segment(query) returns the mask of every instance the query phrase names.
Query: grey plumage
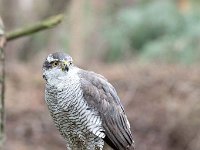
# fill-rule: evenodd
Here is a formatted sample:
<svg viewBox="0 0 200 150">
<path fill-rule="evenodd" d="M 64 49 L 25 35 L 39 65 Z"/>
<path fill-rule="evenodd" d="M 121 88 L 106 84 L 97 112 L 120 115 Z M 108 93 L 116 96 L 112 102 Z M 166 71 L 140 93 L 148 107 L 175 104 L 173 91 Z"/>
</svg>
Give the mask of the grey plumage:
<svg viewBox="0 0 200 150">
<path fill-rule="evenodd" d="M 92 150 L 97 149 L 102 150 L 105 144 L 106 143 L 116 150 L 129 150 L 134 149 L 134 142 L 130 130 L 130 126 L 122 106 L 115 90 L 113 86 L 102 76 L 93 72 L 86 71 L 81 69 L 77 67 L 72 64 L 72 59 L 69 55 L 62 53 L 55 53 L 49 55 L 45 61 L 43 65 L 43 76 L 46 80 L 45 99 L 49 109 L 51 115 L 54 121 L 57 128 L 66 141 L 68 150 Z"/>
</svg>

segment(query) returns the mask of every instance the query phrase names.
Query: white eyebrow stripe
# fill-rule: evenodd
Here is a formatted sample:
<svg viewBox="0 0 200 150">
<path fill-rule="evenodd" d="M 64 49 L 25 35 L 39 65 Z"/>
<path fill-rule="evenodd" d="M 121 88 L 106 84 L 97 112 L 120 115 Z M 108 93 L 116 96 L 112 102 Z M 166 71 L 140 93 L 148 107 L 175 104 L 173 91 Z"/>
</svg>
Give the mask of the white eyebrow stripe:
<svg viewBox="0 0 200 150">
<path fill-rule="evenodd" d="M 49 55 L 47 58 L 47 60 L 49 63 L 53 61 L 58 61 L 58 59 L 55 59 L 51 56 L 53 55 Z"/>
<path fill-rule="evenodd" d="M 54 61 L 67 61 L 70 62 L 68 63 L 73 62 L 73 60 L 71 56 L 60 57 L 60 59 L 58 58 L 54 58 L 53 54 L 49 54 L 47 58 L 46 57 L 46 61 L 50 63 Z"/>
</svg>

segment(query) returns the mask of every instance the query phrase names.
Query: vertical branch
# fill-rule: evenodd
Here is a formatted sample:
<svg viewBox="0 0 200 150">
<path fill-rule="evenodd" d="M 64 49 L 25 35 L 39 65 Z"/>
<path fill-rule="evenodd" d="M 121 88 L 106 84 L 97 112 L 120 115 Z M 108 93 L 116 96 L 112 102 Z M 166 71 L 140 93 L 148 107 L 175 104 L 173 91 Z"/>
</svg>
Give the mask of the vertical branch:
<svg viewBox="0 0 200 150">
<path fill-rule="evenodd" d="M 1 67 L 0 74 L 0 149 L 3 149 L 4 135 L 5 116 L 4 97 L 5 95 L 5 62 L 4 49 L 3 49 L 6 42 L 4 34 L 4 30 L 3 23 L 0 17 L 0 69 Z"/>
<path fill-rule="evenodd" d="M 52 17 L 37 23 L 28 27 L 25 27 L 6 34 L 5 35 L 3 23 L 0 16 L 0 150 L 3 149 L 4 138 L 5 132 L 5 108 L 4 104 L 5 96 L 5 55 L 4 48 L 6 43 L 6 39 L 8 41 L 13 40 L 19 38 L 23 36 L 31 35 L 31 34 L 51 28 L 60 23 L 63 19 L 63 15 L 62 14 L 53 16 Z"/>
<path fill-rule="evenodd" d="M 0 16 L 0 150 L 3 149 L 4 138 L 5 132 L 5 108 L 4 104 L 5 96 L 5 55 L 4 48 L 6 43 L 6 39 L 8 41 L 13 40 L 19 38 L 23 36 L 31 35 L 31 34 L 51 28 L 60 23 L 63 19 L 63 15 L 61 14 L 53 16 L 52 17 L 37 23 L 28 27 L 25 27 L 6 34 L 5 35 L 3 23 Z"/>
</svg>

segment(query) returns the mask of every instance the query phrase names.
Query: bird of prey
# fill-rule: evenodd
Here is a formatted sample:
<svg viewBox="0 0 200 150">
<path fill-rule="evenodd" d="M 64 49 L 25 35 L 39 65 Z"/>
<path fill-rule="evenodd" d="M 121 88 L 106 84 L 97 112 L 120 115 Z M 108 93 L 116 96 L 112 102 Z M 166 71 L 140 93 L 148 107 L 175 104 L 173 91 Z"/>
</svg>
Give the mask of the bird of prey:
<svg viewBox="0 0 200 150">
<path fill-rule="evenodd" d="M 57 128 L 66 141 L 67 150 L 103 150 L 107 148 L 117 150 L 134 150 L 134 141 L 130 129 L 130 125 L 120 100 L 114 88 L 102 75 L 89 71 L 84 70 L 77 67 L 73 64 L 72 59 L 69 55 L 61 52 L 57 52 L 52 54 L 49 54 L 43 64 L 43 77 L 46 81 L 45 96 L 45 100 L 48 106 L 51 115 Z"/>
</svg>

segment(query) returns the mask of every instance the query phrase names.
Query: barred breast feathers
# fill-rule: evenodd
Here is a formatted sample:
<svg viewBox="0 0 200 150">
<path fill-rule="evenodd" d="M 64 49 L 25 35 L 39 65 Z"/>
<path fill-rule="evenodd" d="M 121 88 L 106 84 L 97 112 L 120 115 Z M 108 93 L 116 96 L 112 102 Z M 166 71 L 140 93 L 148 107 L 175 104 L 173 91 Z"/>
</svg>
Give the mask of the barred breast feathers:
<svg viewBox="0 0 200 150">
<path fill-rule="evenodd" d="M 102 122 L 100 117 L 98 113 L 93 109 L 92 110 L 83 97 L 83 93 L 80 87 L 80 78 L 76 75 L 79 70 L 79 68 L 73 67 L 75 68 L 69 70 L 67 77 L 63 77 L 59 79 L 57 79 L 58 84 L 54 84 L 54 87 L 55 85 L 58 92 L 57 93 L 57 106 L 59 110 L 63 111 L 68 114 L 67 118 L 74 120 L 76 120 L 82 124 L 86 129 L 95 135 L 101 138 L 105 138 L 104 130 L 102 127 Z"/>
</svg>

